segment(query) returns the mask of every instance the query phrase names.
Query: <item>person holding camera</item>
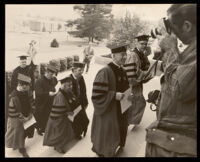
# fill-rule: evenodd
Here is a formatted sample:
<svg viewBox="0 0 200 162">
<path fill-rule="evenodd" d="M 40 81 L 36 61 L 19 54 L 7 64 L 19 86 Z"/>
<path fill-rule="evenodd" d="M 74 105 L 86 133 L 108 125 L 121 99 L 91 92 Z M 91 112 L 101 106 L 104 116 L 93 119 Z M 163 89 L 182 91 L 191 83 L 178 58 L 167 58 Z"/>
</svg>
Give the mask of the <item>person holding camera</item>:
<svg viewBox="0 0 200 162">
<path fill-rule="evenodd" d="M 31 82 L 31 78 L 28 76 L 19 73 L 18 76 L 18 81 L 16 89 L 13 90 L 10 96 L 8 112 L 8 114 L 7 129 L 5 137 L 5 143 L 6 147 L 11 148 L 14 150 L 18 149 L 20 153 L 21 153 L 23 157 L 29 157 L 29 156 L 26 151 L 25 146 L 25 140 L 27 132 L 24 128 L 24 123 L 30 119 L 31 119 L 32 115 L 31 109 L 31 105 L 29 101 L 29 97 L 27 92 L 28 90 L 28 86 L 29 86 Z M 34 129 L 31 130 L 34 131 Z"/>
<path fill-rule="evenodd" d="M 133 129 L 134 129 L 136 125 L 140 124 L 141 120 L 143 116 L 146 104 L 146 102 L 143 95 L 143 86 L 144 80 L 142 79 L 145 75 L 147 71 L 150 66 L 150 63 L 146 55 L 144 54 L 146 50 L 148 42 L 149 36 L 147 35 L 140 35 L 136 37 L 138 44 L 137 42 L 137 47 L 132 51 L 130 53 L 127 57 L 126 64 L 125 62 L 124 69 L 125 69 L 129 80 L 129 84 L 131 85 L 133 97 L 132 104 L 133 105 L 129 108 L 128 121 L 129 124 L 133 124 Z"/>
<path fill-rule="evenodd" d="M 164 19 L 165 26 L 168 33 L 169 34 L 159 38 L 159 45 L 163 54 L 162 60 L 164 64 L 164 78 L 161 87 L 161 96 L 157 120 L 150 125 L 146 130 L 146 148 L 145 157 L 197 157 L 197 130 L 196 89 L 196 4 L 173 4 L 167 11 L 168 19 Z M 177 38 L 181 40 L 188 47 L 181 53 L 179 53 L 177 45 Z"/>
</svg>

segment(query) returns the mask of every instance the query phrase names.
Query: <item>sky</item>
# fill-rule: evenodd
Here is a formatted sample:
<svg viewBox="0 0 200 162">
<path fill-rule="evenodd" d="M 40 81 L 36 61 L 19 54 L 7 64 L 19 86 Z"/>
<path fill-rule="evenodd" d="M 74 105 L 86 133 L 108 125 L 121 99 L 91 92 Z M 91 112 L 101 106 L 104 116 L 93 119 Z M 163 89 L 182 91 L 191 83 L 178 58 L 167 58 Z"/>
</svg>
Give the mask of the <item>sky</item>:
<svg viewBox="0 0 200 162">
<path fill-rule="evenodd" d="M 61 18 L 66 20 L 79 18 L 78 17 L 80 16 L 74 11 L 73 10 L 73 4 L 57 4 L 59 5 L 51 4 L 48 5 L 44 4 L 38 4 L 40 5 L 35 4 L 23 5 L 16 4 L 14 5 L 6 5 L 6 15 L 9 16 L 21 15 L 25 15 L 29 14 L 33 16 L 38 16 L 47 17 L 45 16 L 52 17 L 56 17 Z M 166 16 L 166 11 L 170 4 L 113 4 L 112 12 L 115 18 L 123 17 L 126 11 L 126 10 L 137 14 L 142 18 L 148 20 L 158 20 L 163 17 Z"/>
</svg>

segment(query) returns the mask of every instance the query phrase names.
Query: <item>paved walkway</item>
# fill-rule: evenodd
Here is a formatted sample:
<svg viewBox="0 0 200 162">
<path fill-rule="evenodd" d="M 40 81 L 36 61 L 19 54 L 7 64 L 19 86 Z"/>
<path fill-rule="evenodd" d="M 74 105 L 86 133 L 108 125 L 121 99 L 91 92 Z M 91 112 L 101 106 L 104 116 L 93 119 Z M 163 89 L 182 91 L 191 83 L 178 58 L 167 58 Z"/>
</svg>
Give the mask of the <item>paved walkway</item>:
<svg viewBox="0 0 200 162">
<path fill-rule="evenodd" d="M 95 64 L 91 65 L 90 70 L 88 74 L 84 74 L 84 76 L 86 83 L 89 102 L 89 105 L 87 109 L 87 113 L 90 120 L 90 125 L 89 123 L 88 131 L 86 137 L 79 141 L 74 140 L 67 146 L 68 150 L 65 154 L 61 154 L 57 152 L 51 147 L 44 146 L 42 145 L 43 141 L 43 137 L 38 135 L 35 131 L 34 137 L 30 139 L 26 139 L 26 145 L 27 151 L 31 158 L 32 157 L 98 157 L 91 150 L 92 145 L 90 137 L 91 129 L 91 124 L 93 112 L 93 107 L 91 102 L 91 98 L 92 84 L 97 71 L 103 66 L 101 65 L 100 65 Z M 144 157 L 145 147 L 145 133 L 146 135 L 145 129 L 155 118 L 155 113 L 150 110 L 149 105 L 148 103 L 147 105 L 144 114 L 143 118 L 139 127 L 136 127 L 133 132 L 131 126 L 129 126 L 127 137 L 126 145 L 123 151 L 118 155 L 121 157 Z M 149 91 L 160 88 L 159 79 L 159 77 L 156 77 L 146 84 L 144 86 L 144 95 L 146 99 Z M 8 157 L 21 157 L 21 155 L 17 152 L 19 151 L 14 151 L 11 149 L 7 149 L 6 147 L 5 152 L 5 156 Z"/>
</svg>

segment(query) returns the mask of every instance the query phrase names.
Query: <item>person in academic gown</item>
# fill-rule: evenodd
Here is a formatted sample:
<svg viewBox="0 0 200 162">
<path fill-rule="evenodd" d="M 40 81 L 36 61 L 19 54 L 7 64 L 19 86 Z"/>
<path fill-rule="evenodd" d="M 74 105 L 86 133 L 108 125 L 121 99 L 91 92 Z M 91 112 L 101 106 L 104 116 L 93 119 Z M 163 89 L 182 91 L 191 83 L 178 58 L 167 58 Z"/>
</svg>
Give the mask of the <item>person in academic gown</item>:
<svg viewBox="0 0 200 162">
<path fill-rule="evenodd" d="M 125 62 L 127 54 L 126 53 L 126 45 L 114 45 L 110 47 L 111 49 L 113 62 L 110 63 L 99 71 L 96 76 L 93 84 L 92 95 L 92 101 L 94 109 L 91 132 L 91 140 L 93 145 L 92 149 L 98 156 L 103 157 L 110 157 L 115 156 L 118 146 L 122 150 L 125 145 L 127 133 L 128 123 L 128 115 L 126 110 L 123 114 L 121 111 L 121 107 L 120 100 L 122 100 L 124 96 L 124 93 L 129 87 L 128 79 L 125 70 L 121 67 Z"/>
<path fill-rule="evenodd" d="M 5 144 L 7 148 L 19 149 L 19 151 L 22 155 L 24 157 L 29 157 L 29 156 L 26 151 L 25 146 L 25 139 L 27 135 L 27 133 L 24 128 L 23 123 L 27 121 L 32 117 L 31 106 L 31 105 L 28 98 L 28 93 L 25 91 L 28 91 L 28 87 L 31 82 L 31 78 L 22 74 L 19 73 L 18 77 L 18 81 L 17 88 L 13 90 L 10 96 L 9 106 L 8 113 L 7 129 L 5 137 Z M 34 131 L 34 129 L 31 130 Z"/>
<path fill-rule="evenodd" d="M 56 86 L 55 79 L 57 83 L 57 79 L 52 75 L 57 72 L 57 68 L 50 64 L 48 64 L 47 69 L 44 76 L 40 76 L 42 77 L 38 79 L 35 84 L 35 105 L 36 107 L 34 115 L 36 119 L 36 128 L 38 132 L 39 135 L 43 135 L 41 134 L 44 133 L 46 126 L 47 121 L 50 113 L 53 102 L 54 96 L 56 95 L 56 91 L 55 86 Z"/>
<path fill-rule="evenodd" d="M 86 109 L 88 105 L 88 101 L 86 91 L 86 87 L 84 79 L 82 75 L 84 67 L 84 64 L 79 62 L 75 62 L 73 63 L 72 74 L 70 75 L 72 79 L 73 89 L 72 87 L 73 92 L 78 99 L 82 107 L 82 109 L 77 115 L 74 120 L 73 125 L 73 130 L 74 128 L 75 135 L 77 139 L 82 139 L 82 133 L 84 138 L 87 132 L 87 128 L 89 123 L 89 120 L 86 113 Z"/>
<path fill-rule="evenodd" d="M 18 73 L 23 74 L 30 77 L 31 79 L 31 85 L 30 83 L 31 90 L 33 90 L 34 80 L 34 75 L 33 77 L 34 70 L 36 66 L 33 62 L 33 58 L 31 56 L 31 62 L 28 66 L 27 63 L 27 57 L 30 57 L 26 55 L 22 55 L 17 57 L 21 58 L 20 59 L 20 64 L 17 68 L 16 67 L 13 71 L 11 79 L 11 90 L 12 90 L 16 89 L 18 81 L 17 79 L 18 75 Z"/>
<path fill-rule="evenodd" d="M 127 59 L 125 63 L 124 68 L 125 69 L 132 89 L 132 93 L 133 93 L 135 99 L 133 100 L 132 105 L 129 109 L 128 116 L 128 122 L 131 126 L 132 124 L 134 129 L 136 125 L 139 125 L 142 119 L 144 112 L 146 104 L 145 97 L 144 99 L 143 92 L 143 81 L 144 80 L 140 79 L 147 71 L 150 65 L 150 63 L 147 57 L 144 53 L 145 49 L 146 50 L 149 37 L 148 35 L 141 35 L 137 37 L 136 36 L 137 42 L 137 47 L 133 50 L 131 51 L 129 55 L 127 55 Z"/>
<path fill-rule="evenodd" d="M 72 82 L 71 77 L 67 76 L 60 80 L 61 84 L 61 87 L 59 91 L 54 98 L 53 104 L 52 107 L 45 131 L 43 145 L 51 146 L 60 153 L 64 153 L 66 152 L 65 147 L 74 137 L 74 132 L 72 128 L 72 124 L 70 120 L 68 119 L 68 115 L 73 115 L 73 109 L 79 104 L 78 101 L 72 92 Z"/>
</svg>

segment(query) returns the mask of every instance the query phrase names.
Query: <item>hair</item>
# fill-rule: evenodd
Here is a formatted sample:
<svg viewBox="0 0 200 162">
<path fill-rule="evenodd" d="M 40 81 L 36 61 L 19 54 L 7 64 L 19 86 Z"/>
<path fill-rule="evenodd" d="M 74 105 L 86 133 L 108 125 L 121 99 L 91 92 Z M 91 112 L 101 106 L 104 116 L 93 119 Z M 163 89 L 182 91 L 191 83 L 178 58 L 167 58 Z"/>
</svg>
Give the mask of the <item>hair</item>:
<svg viewBox="0 0 200 162">
<path fill-rule="evenodd" d="M 55 73 L 55 72 L 47 68 L 46 71 L 47 72 Z"/>
<path fill-rule="evenodd" d="M 18 79 L 18 84 L 22 86 L 25 85 L 29 85 L 29 83 L 19 80 Z"/>
<path fill-rule="evenodd" d="M 196 4 L 173 4 L 167 11 L 168 16 L 170 14 L 172 15 L 172 19 L 173 23 L 178 25 L 180 28 L 183 24 L 185 20 L 186 22 L 186 20 L 190 22 L 195 26 L 196 24 Z"/>
</svg>

